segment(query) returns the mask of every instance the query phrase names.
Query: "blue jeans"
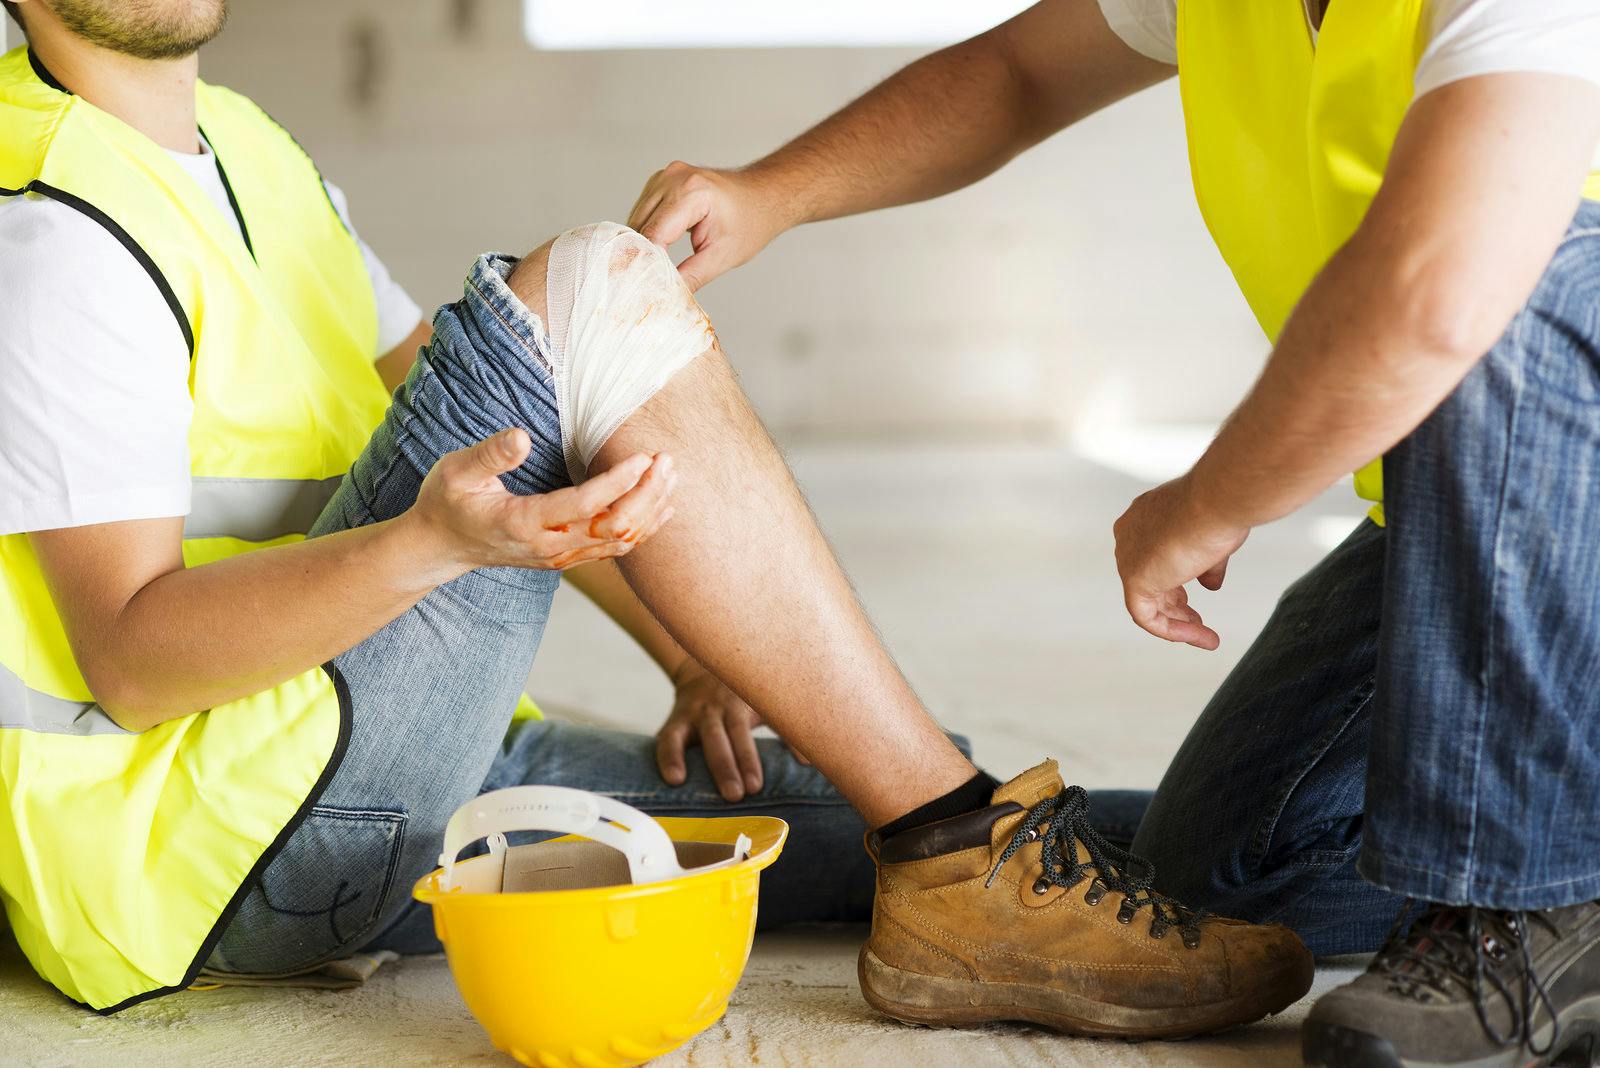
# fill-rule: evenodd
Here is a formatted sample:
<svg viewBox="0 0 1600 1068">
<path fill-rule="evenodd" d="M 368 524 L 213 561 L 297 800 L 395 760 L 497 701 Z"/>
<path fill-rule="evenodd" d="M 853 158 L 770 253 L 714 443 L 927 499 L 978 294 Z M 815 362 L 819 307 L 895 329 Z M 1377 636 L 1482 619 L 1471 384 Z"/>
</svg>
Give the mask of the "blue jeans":
<svg viewBox="0 0 1600 1068">
<path fill-rule="evenodd" d="M 1153 795 L 1110 791 L 1095 797 L 1096 814 L 1112 833 L 1136 828 L 1134 850 L 1154 861 L 1162 891 L 1241 919 L 1286 922 L 1319 954 L 1372 950 L 1379 944 L 1403 898 L 1511 909 L 1550 908 L 1600 897 L 1600 601 L 1600 203 L 1585 201 L 1533 296 L 1491 351 L 1432 415 L 1384 458 L 1386 529 L 1368 522 L 1286 592 L 1262 633 L 1204 710 Z"/>
<path fill-rule="evenodd" d="M 573 786 L 618 797 L 652 814 L 706 816 L 753 810 L 787 819 L 792 830 L 784 856 L 763 875 L 759 916 L 763 923 L 867 918 L 875 874 L 861 842 L 865 828 L 856 813 L 813 768 L 801 765 L 777 741 L 758 742 L 766 780 L 762 792 L 733 807 L 721 800 L 702 760 L 690 759 L 686 783 L 669 787 L 659 778 L 650 737 L 550 721 L 509 724 L 541 637 L 559 578 L 554 572 L 505 568 L 474 571 L 436 589 L 418 605 L 334 661 L 350 692 L 354 718 L 348 746 L 327 788 L 229 922 L 208 963 L 219 970 L 257 974 L 292 972 L 363 948 L 438 951 L 428 911 L 410 900 L 412 884 L 436 865 L 446 822 L 456 808 L 482 790 L 527 783 Z M 528 461 L 504 478 L 515 494 L 549 492 L 568 484 L 552 382 L 532 317 L 504 283 L 516 261 L 487 255 L 474 264 L 461 300 L 438 311 L 434 334 L 376 432 L 311 532 L 313 537 L 395 517 L 408 509 L 437 458 L 514 425 L 528 429 L 534 444 Z"/>
</svg>

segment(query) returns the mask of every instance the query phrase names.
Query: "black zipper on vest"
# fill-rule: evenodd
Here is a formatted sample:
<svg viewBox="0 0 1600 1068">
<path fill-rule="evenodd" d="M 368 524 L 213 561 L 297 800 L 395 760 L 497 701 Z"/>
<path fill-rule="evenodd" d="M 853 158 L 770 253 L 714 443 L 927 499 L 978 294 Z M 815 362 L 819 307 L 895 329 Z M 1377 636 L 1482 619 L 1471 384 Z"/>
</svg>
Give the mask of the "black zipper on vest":
<svg viewBox="0 0 1600 1068">
<path fill-rule="evenodd" d="M 125 247 L 151 278 L 176 320 L 192 361 L 195 353 L 195 338 L 187 313 L 166 278 L 146 251 L 113 219 L 94 205 L 73 194 L 36 179 L 20 189 L 0 188 L 0 197 L 16 196 L 31 192 L 52 199 L 81 213 L 104 228 Z"/>
<path fill-rule="evenodd" d="M 242 239 L 253 260 L 256 258 L 249 231 L 232 186 L 215 145 L 205 133 L 203 127 L 197 127 L 201 137 L 204 138 L 213 155 L 218 174 L 226 194 L 229 205 L 237 222 Z"/>
</svg>

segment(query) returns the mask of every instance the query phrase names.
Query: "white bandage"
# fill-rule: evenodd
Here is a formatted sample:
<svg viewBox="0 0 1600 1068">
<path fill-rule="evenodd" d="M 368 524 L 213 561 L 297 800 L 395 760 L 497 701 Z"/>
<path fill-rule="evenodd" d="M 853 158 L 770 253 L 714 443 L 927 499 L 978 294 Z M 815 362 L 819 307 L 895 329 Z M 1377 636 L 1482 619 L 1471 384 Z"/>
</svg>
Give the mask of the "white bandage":
<svg viewBox="0 0 1600 1068">
<path fill-rule="evenodd" d="M 680 369 L 713 346 L 716 337 L 710 323 L 665 252 L 634 231 L 615 223 L 602 222 L 563 233 L 553 244 L 548 261 L 546 325 L 566 463 L 574 482 L 582 481 L 596 453 L 636 409 L 657 393 Z"/>
</svg>

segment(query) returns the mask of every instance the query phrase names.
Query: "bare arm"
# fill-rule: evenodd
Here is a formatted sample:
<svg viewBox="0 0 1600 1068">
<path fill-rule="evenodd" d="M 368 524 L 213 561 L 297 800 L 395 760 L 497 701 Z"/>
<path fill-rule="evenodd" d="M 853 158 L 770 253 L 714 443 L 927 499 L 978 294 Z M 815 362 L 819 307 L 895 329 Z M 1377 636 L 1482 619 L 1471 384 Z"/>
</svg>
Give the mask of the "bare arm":
<svg viewBox="0 0 1600 1068">
<path fill-rule="evenodd" d="M 432 336 L 431 324 L 424 320 L 401 342 L 377 360 L 375 365 L 386 389 L 391 393 L 403 383 L 415 361 L 418 349 L 428 344 Z"/>
<path fill-rule="evenodd" d="M 675 162 L 649 179 L 630 217 L 630 225 L 664 246 L 689 233 L 696 252 L 679 267 L 694 289 L 752 257 L 781 232 L 799 224 L 933 198 L 975 182 L 1050 135 L 1109 104 L 1173 74 L 1175 69 L 1133 51 L 1109 28 L 1095 0 L 1044 0 L 991 31 L 918 60 L 776 152 L 740 170 L 714 170 Z"/>
<path fill-rule="evenodd" d="M 625 553 L 640 539 L 623 540 L 628 530 L 650 534 L 671 513 L 665 507 L 672 480 L 670 460 L 640 455 L 576 488 L 535 496 L 512 496 L 497 477 L 525 459 L 531 443 L 522 430 L 510 430 L 440 459 L 424 484 L 415 506 L 397 519 L 302 542 L 273 547 L 186 569 L 181 554 L 182 519 L 143 520 L 37 532 L 29 535 L 89 690 L 119 725 L 138 730 L 265 689 L 327 660 L 370 636 L 437 586 L 469 570 L 489 565 L 558 568 Z"/>
<path fill-rule="evenodd" d="M 1354 237 L 1332 258 L 1299 302 L 1258 382 L 1190 473 L 1140 498 L 1117 524 L 1118 559 L 1131 615 L 1152 634 L 1209 648 L 1218 640 L 1183 598 L 1182 584 L 1197 578 L 1210 589 L 1221 586 L 1228 558 L 1251 528 L 1298 509 L 1339 478 L 1390 449 L 1427 417 L 1495 343 L 1535 288 L 1573 215 L 1600 130 L 1600 91 L 1580 80 L 1544 74 L 1494 74 L 1445 85 L 1415 102 L 1396 140 L 1382 188 Z"/>
</svg>

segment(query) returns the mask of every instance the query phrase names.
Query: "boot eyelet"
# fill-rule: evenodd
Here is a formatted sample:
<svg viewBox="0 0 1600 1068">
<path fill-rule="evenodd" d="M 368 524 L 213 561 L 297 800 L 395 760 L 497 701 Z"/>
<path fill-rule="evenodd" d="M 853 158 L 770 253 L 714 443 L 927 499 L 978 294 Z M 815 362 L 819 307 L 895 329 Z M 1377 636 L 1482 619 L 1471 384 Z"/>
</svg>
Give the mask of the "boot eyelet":
<svg viewBox="0 0 1600 1068">
<path fill-rule="evenodd" d="M 1160 940 L 1164 938 L 1168 928 L 1153 922 L 1149 930 L 1149 936 L 1153 939 Z"/>
<path fill-rule="evenodd" d="M 1092 907 L 1097 906 L 1103 899 L 1107 891 L 1105 887 L 1097 880 L 1093 880 L 1090 885 L 1084 896 L 1085 903 Z"/>
<path fill-rule="evenodd" d="M 1035 895 L 1042 896 L 1049 891 L 1051 884 L 1047 879 L 1041 876 L 1032 884 L 1032 890 Z"/>
<path fill-rule="evenodd" d="M 1039 838 L 1039 832 L 1035 829 L 1029 829 L 1024 836 L 1024 841 L 1028 843 L 1036 842 Z"/>
<path fill-rule="evenodd" d="M 1192 932 L 1186 929 L 1183 933 L 1183 942 L 1186 948 L 1193 950 L 1199 948 L 1201 937 L 1199 932 Z"/>
<path fill-rule="evenodd" d="M 1119 908 L 1117 916 L 1118 922 L 1124 925 L 1131 924 L 1136 914 L 1136 910 L 1129 899 L 1124 898 L 1122 904 Z"/>
</svg>

